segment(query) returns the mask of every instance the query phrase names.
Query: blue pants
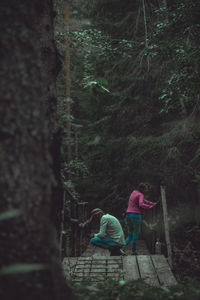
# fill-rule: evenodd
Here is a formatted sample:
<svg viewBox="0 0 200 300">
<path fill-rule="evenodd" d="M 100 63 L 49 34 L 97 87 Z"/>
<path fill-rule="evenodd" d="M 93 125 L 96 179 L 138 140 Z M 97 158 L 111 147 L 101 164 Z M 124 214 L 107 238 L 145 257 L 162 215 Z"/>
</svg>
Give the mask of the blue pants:
<svg viewBox="0 0 200 300">
<path fill-rule="evenodd" d="M 95 245 L 101 247 L 105 249 L 111 250 L 115 248 L 120 248 L 121 246 L 121 245 L 117 243 L 114 239 L 107 237 L 103 238 L 95 237 L 93 238 L 91 238 L 90 242 Z"/>
<path fill-rule="evenodd" d="M 135 252 L 136 250 L 137 243 L 140 231 L 142 219 L 141 216 L 141 214 L 133 213 L 128 213 L 127 215 L 126 213 L 125 221 L 127 228 L 128 232 L 128 236 L 126 239 L 126 245 L 128 245 L 131 240 L 132 242 L 132 251 Z"/>
</svg>

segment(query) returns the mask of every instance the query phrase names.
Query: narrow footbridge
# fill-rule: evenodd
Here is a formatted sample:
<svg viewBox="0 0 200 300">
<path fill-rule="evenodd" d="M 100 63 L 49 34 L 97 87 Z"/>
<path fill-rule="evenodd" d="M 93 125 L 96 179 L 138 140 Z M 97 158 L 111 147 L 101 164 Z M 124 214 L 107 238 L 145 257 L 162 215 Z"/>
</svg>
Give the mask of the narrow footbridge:
<svg viewBox="0 0 200 300">
<path fill-rule="evenodd" d="M 62 210 L 63 221 L 61 225 L 60 246 L 63 250 L 63 258 L 62 265 L 66 278 L 74 281 L 79 282 L 86 278 L 94 282 L 101 280 L 106 280 L 110 278 L 125 281 L 142 279 L 151 286 L 174 286 L 177 282 L 170 267 L 172 265 L 171 254 L 171 249 L 169 237 L 169 231 L 167 219 L 166 200 L 164 194 L 162 203 L 163 211 L 163 219 L 162 214 L 161 207 L 157 206 L 157 210 L 155 209 L 144 216 L 145 222 L 141 234 L 142 240 L 138 241 L 137 248 L 138 255 L 134 256 L 131 255 L 131 249 L 126 249 L 126 256 L 111 256 L 109 251 L 92 245 L 88 245 L 90 234 L 90 221 L 87 202 L 79 202 L 75 199 L 66 190 L 65 201 L 70 204 L 67 213 L 64 210 L 64 205 Z M 165 251 L 165 255 L 159 254 L 149 254 L 154 252 L 154 246 L 156 241 L 156 237 L 160 237 L 163 244 L 167 249 L 167 256 Z M 161 188 L 161 194 L 163 194 L 163 188 Z M 121 225 L 125 228 L 125 224 Z"/>
<path fill-rule="evenodd" d="M 177 284 L 176 280 L 164 255 L 152 255 L 148 254 L 148 250 L 144 249 L 144 245 L 143 241 L 139 241 L 139 244 L 143 244 L 142 251 L 139 251 L 147 254 L 140 254 L 136 256 L 131 255 L 121 256 L 111 256 L 108 250 L 103 249 L 90 245 L 82 255 L 78 257 L 65 257 L 63 261 L 63 267 L 66 277 L 71 279 L 76 282 L 80 282 L 84 279 L 89 279 L 94 282 L 105 280 L 111 278 L 117 280 L 123 280 L 125 281 L 142 279 L 151 286 L 171 286 Z"/>
</svg>

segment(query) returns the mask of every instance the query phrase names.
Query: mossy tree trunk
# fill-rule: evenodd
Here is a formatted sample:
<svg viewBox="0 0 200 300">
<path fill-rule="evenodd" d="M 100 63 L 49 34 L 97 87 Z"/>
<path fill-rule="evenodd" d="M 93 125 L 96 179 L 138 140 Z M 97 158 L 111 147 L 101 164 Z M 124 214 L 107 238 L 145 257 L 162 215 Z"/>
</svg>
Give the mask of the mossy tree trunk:
<svg viewBox="0 0 200 300">
<path fill-rule="evenodd" d="M 54 196 L 59 174 L 57 164 L 59 151 L 54 140 L 57 131 L 56 118 L 56 105 L 55 82 L 57 73 L 59 69 L 59 63 L 54 45 L 53 28 L 53 9 L 52 0 L 35 0 L 31 1 L 23 0 L 19 1 L 3 0 L 1 4 L 1 15 L 0 28 L 1 38 L 0 57 L 1 63 L 0 74 L 1 78 L 0 133 L 0 166 L 1 212 L 15 209 L 19 209 L 20 215 L 0 221 L 0 268 L 11 265 L 24 263 L 45 265 L 48 269 L 17 274 L 5 275 L 0 276 L 0 299 L 43 299 L 72 299 L 71 291 L 68 287 L 63 276 L 59 258 L 59 250 L 55 228 L 51 219 L 53 195 Z M 62 200 L 58 198 L 58 202 Z"/>
</svg>

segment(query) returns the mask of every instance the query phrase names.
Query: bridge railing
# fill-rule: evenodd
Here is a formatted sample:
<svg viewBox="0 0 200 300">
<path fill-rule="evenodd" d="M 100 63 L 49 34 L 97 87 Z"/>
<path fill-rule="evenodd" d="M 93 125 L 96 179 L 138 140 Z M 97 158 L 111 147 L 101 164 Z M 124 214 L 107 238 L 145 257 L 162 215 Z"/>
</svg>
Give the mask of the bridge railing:
<svg viewBox="0 0 200 300">
<path fill-rule="evenodd" d="M 149 249 L 151 253 L 155 253 L 155 246 L 157 239 L 158 239 L 161 244 L 161 253 L 168 257 L 168 261 L 171 266 L 172 264 L 172 255 L 170 239 L 170 234 L 168 218 L 166 197 L 165 186 L 160 186 L 161 194 L 158 198 L 159 203 L 150 211 L 148 211 L 144 212 L 144 215 L 142 227 L 142 236 L 143 238 L 146 242 Z"/>
<path fill-rule="evenodd" d="M 62 220 L 61 239 L 61 247 L 63 256 L 79 256 L 86 248 L 88 244 L 90 232 L 90 225 L 89 227 L 90 222 L 89 215 L 88 202 L 81 202 L 77 199 L 72 196 L 69 191 L 65 191 L 64 195 L 63 216 Z"/>
<path fill-rule="evenodd" d="M 161 219 L 162 213 L 161 209 L 160 204 L 156 206 L 151 210 L 147 211 L 144 211 L 144 213 L 142 225 L 142 230 L 141 228 L 142 234 L 141 232 L 142 239 L 144 239 L 150 252 L 154 254 L 155 252 L 155 244 L 157 239 L 159 239 L 161 242 L 163 239 L 163 223 Z"/>
</svg>

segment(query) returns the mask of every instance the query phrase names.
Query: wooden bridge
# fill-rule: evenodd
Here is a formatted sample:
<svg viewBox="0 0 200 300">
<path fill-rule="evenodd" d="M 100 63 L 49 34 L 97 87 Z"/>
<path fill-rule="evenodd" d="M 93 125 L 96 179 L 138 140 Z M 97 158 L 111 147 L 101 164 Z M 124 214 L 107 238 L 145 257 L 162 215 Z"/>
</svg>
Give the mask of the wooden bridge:
<svg viewBox="0 0 200 300">
<path fill-rule="evenodd" d="M 85 279 L 90 279 L 90 281 L 95 282 L 109 279 L 110 278 L 117 280 L 121 280 L 125 281 L 143 279 L 148 284 L 154 286 L 171 286 L 177 284 L 176 280 L 164 255 L 149 255 L 147 249 L 144 249 L 144 242 L 139 240 L 138 248 L 140 253 L 140 248 L 142 248 L 144 254 L 140 254 L 136 256 L 131 255 L 123 256 L 110 256 L 109 251 L 92 245 L 89 245 L 84 253 L 78 257 L 65 257 L 63 261 L 63 267 L 66 278 L 74 280 L 75 282 L 79 282 Z M 127 251 L 128 254 L 131 251 Z"/>
<path fill-rule="evenodd" d="M 62 243 L 65 247 L 65 251 L 62 264 L 66 279 L 71 279 L 76 282 L 79 282 L 85 279 L 88 279 L 93 282 L 96 282 L 100 280 L 106 280 L 110 278 L 117 280 L 121 280 L 125 281 L 142 279 L 147 283 L 153 286 L 171 286 L 177 284 L 175 277 L 172 272 L 170 265 L 170 260 L 166 258 L 166 254 L 150 254 L 151 247 L 150 243 L 147 250 L 146 242 L 143 240 L 139 240 L 137 248 L 138 255 L 135 256 L 131 255 L 131 247 L 126 250 L 126 256 L 110 256 L 110 251 L 92 245 L 88 245 L 89 239 L 89 234 L 90 230 L 88 224 L 87 203 L 77 203 L 71 207 L 70 223 L 71 225 L 71 235 L 66 236 Z M 143 229 L 142 237 L 149 236 L 149 232 Z M 151 235 L 150 237 L 151 241 L 155 242 L 155 238 Z M 65 229 L 63 225 L 63 233 Z M 67 228 L 70 228 L 69 223 Z M 71 249 L 69 246 L 70 243 Z"/>
</svg>

